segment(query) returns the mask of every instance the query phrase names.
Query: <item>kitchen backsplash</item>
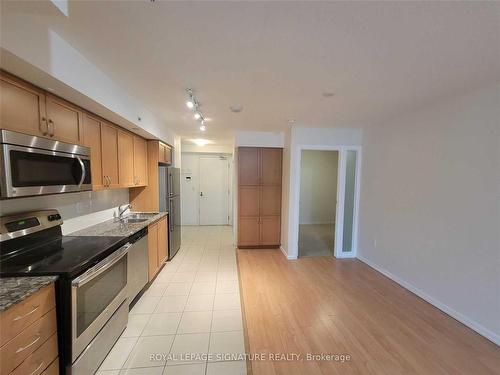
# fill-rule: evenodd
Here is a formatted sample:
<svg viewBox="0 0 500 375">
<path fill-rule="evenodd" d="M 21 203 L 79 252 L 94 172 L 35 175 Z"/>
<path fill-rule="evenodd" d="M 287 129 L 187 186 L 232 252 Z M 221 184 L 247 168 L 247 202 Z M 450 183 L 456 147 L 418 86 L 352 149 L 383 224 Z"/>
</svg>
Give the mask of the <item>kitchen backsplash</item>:
<svg viewBox="0 0 500 375">
<path fill-rule="evenodd" d="M 84 192 L 42 196 L 4 200 L 0 201 L 0 216 L 17 213 L 42 209 L 57 209 L 63 218 L 64 223 L 62 229 L 65 235 L 84 228 L 112 218 L 118 206 L 129 203 L 129 193 L 128 189 L 114 189 L 91 192 Z"/>
</svg>

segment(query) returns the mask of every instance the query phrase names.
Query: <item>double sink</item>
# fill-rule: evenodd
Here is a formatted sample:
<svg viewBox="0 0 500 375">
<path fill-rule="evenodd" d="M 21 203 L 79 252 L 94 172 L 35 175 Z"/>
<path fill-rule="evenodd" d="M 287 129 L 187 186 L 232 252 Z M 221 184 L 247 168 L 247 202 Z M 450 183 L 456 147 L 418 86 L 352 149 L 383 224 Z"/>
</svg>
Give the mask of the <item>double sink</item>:
<svg viewBox="0 0 500 375">
<path fill-rule="evenodd" d="M 156 215 L 158 215 L 158 211 L 153 213 L 131 213 L 123 216 L 120 220 L 121 222 L 126 223 L 140 223 L 146 221 L 150 219 Z"/>
</svg>

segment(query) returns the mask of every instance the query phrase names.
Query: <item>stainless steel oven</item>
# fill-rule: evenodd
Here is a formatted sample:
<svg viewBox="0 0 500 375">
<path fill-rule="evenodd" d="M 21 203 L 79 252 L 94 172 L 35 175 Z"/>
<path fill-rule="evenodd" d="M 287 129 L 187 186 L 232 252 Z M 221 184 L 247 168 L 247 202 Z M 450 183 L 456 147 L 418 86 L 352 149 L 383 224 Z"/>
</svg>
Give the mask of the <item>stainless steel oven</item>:
<svg viewBox="0 0 500 375">
<path fill-rule="evenodd" d="M 92 189 L 91 178 L 90 148 L 5 130 L 0 130 L 0 190 L 2 199 L 38 195 L 83 191 Z"/>
<path fill-rule="evenodd" d="M 130 244 L 127 243 L 100 262 L 76 278 L 71 281 L 71 309 L 72 315 L 71 319 L 72 341 L 72 362 L 75 362 L 82 353 L 89 345 L 127 298 L 127 255 Z"/>
</svg>

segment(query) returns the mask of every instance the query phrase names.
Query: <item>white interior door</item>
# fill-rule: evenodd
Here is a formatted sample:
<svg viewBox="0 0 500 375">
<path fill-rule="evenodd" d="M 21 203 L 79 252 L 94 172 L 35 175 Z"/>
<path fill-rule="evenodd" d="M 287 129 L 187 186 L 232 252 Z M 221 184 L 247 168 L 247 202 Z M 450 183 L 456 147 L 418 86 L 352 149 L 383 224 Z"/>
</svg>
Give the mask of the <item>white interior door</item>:
<svg viewBox="0 0 500 375">
<path fill-rule="evenodd" d="M 228 213 L 228 160 L 224 157 L 200 157 L 199 161 L 200 179 L 199 197 L 200 225 L 227 225 L 229 220 Z"/>
</svg>

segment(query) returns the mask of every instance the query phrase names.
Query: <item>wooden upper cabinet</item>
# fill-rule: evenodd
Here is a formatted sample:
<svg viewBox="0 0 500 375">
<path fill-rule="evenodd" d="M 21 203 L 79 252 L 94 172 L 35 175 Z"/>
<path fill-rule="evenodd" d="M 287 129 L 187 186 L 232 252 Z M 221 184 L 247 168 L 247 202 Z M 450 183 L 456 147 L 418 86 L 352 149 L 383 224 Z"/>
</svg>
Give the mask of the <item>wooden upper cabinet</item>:
<svg viewBox="0 0 500 375">
<path fill-rule="evenodd" d="M 134 171 L 134 186 L 145 186 L 148 184 L 147 157 L 147 141 L 141 137 L 135 136 L 133 138 Z"/>
<path fill-rule="evenodd" d="M 168 256 L 168 232 L 167 217 L 163 217 L 158 223 L 158 268 L 165 262 Z"/>
<path fill-rule="evenodd" d="M 103 187 L 103 181 L 101 165 L 102 164 L 101 149 L 101 121 L 85 113 L 83 121 L 83 144 L 91 149 L 91 177 L 93 190 L 99 189 Z"/>
<path fill-rule="evenodd" d="M 46 136 L 48 132 L 45 114 L 45 94 L 34 87 L 11 78 L 2 72 L 0 75 L 0 128 L 11 130 L 38 136 Z"/>
<path fill-rule="evenodd" d="M 159 142 L 159 162 L 162 163 L 168 164 L 172 164 L 172 148 L 168 145 L 165 144 L 161 142 Z"/>
<path fill-rule="evenodd" d="M 134 148 L 134 144 L 133 135 L 129 133 L 118 130 L 118 157 L 119 179 L 119 185 L 125 187 L 134 186 L 134 156 L 133 152 Z"/>
<path fill-rule="evenodd" d="M 102 166 L 103 184 L 107 187 L 120 187 L 119 181 L 118 152 L 118 129 L 104 122 L 101 125 L 101 140 L 102 162 Z"/>
<path fill-rule="evenodd" d="M 83 143 L 83 112 L 77 107 L 64 100 L 49 94 L 46 94 L 46 104 L 47 122 L 48 136 L 55 139 L 71 143 Z"/>
<path fill-rule="evenodd" d="M 255 148 L 245 147 L 238 149 L 238 181 L 239 185 L 260 185 L 260 148 Z"/>
<path fill-rule="evenodd" d="M 274 148 L 261 148 L 260 163 L 261 185 L 281 185 L 282 177 L 282 149 Z"/>
</svg>

